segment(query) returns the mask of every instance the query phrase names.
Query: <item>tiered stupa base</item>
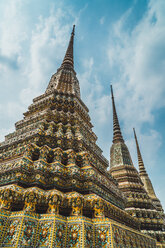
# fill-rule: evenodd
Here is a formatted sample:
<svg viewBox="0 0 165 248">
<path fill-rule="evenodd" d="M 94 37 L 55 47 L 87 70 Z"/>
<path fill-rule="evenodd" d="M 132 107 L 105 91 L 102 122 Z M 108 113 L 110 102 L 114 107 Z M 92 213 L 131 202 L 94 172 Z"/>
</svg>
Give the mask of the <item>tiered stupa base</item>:
<svg viewBox="0 0 165 248">
<path fill-rule="evenodd" d="M 72 247 L 79 248 L 83 247 L 88 248 L 116 248 L 120 247 L 124 248 L 128 247 L 133 248 L 156 248 L 156 241 L 150 237 L 116 222 L 108 218 L 96 218 L 92 219 L 85 217 L 78 216 L 72 217 L 66 217 L 54 214 L 37 214 L 33 212 L 24 212 L 26 211 L 13 212 L 2 210 L 0 211 L 1 234 L 0 247 L 15 247 L 27 248 L 38 247 L 47 248 L 51 247 L 62 248 L 67 248 Z"/>
</svg>

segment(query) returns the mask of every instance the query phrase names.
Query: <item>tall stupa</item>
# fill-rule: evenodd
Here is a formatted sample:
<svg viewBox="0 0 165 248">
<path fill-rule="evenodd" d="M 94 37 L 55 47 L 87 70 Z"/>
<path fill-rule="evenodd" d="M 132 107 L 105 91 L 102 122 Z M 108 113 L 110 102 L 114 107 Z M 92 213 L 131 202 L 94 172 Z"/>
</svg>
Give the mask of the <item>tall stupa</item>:
<svg viewBox="0 0 165 248">
<path fill-rule="evenodd" d="M 51 78 L 45 93 L 33 99 L 33 103 L 29 106 L 22 119 L 15 124 L 15 131 L 5 136 L 5 141 L 0 144 L 0 247 L 30 248 L 34 247 L 51 248 L 128 248 L 150 248 L 163 247 L 161 243 L 153 237 L 141 231 L 142 221 L 130 208 L 134 206 L 136 192 L 131 191 L 130 197 L 121 186 L 120 181 L 116 178 L 114 170 L 118 165 L 121 158 L 111 157 L 112 175 L 108 169 L 109 163 L 102 154 L 102 150 L 96 145 L 97 137 L 93 131 L 88 109 L 81 99 L 79 83 L 74 68 L 74 58 L 73 54 L 75 27 L 74 25 L 69 43 L 61 66 Z M 143 196 L 145 205 L 152 211 L 157 211 L 144 187 L 139 175 L 133 166 L 119 129 L 115 136 L 114 145 L 119 144 L 119 150 L 122 149 L 133 176 L 137 180 L 136 185 L 133 189 L 138 189 L 137 196 Z M 148 219 L 155 221 L 156 215 Z"/>
</svg>

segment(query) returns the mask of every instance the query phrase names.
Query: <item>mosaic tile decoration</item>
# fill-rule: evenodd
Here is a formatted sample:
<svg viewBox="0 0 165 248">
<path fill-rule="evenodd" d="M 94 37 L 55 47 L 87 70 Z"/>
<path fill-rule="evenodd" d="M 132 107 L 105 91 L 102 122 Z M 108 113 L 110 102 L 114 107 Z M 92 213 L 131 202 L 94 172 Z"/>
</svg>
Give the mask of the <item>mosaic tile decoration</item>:
<svg viewBox="0 0 165 248">
<path fill-rule="evenodd" d="M 6 219 L 2 222 L 1 227 L 5 232 L 1 241 L 1 247 L 15 247 L 28 248 L 33 247 L 50 248 L 54 247 L 59 248 L 129 248 L 151 248 L 162 247 L 160 246 L 156 246 L 156 241 L 150 237 L 123 225 L 118 224 L 108 218 L 99 218 L 91 219 L 84 217 L 77 216 L 71 217 L 64 217 L 59 215 L 53 214 L 38 214 L 22 211 L 9 214 L 9 212 L 5 215 L 4 211 L 0 214 Z"/>
</svg>

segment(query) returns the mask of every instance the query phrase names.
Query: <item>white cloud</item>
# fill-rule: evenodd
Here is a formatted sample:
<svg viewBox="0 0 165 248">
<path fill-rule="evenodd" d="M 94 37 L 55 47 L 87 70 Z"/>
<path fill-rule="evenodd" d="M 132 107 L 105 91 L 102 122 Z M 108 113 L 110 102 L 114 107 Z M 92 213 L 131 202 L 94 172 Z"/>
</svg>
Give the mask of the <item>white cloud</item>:
<svg viewBox="0 0 165 248">
<path fill-rule="evenodd" d="M 114 32 L 115 42 L 111 40 L 111 44 L 108 50 L 109 59 L 110 65 L 120 68 L 119 79 L 120 83 L 117 83 L 114 88 L 119 101 L 123 102 L 120 110 L 121 118 L 127 121 L 127 123 L 132 125 L 136 123 L 139 125 L 145 122 L 153 122 L 153 115 L 152 110 L 165 105 L 165 101 L 163 96 L 165 91 L 165 83 L 164 85 L 165 72 L 164 68 L 165 64 L 165 46 L 164 42 L 165 38 L 165 26 L 161 24 L 165 23 L 165 16 L 162 15 L 162 9 L 165 8 L 165 2 L 159 1 L 158 0 L 156 5 L 152 0 L 150 3 L 150 7 L 140 22 L 131 31 L 126 29 L 125 25 L 128 21 L 129 15 L 125 15 L 127 18 L 121 18 L 114 26 Z M 153 24 L 153 15 L 155 19 Z"/>
<path fill-rule="evenodd" d="M 55 13 L 51 13 L 48 18 L 40 18 L 39 22 L 33 30 L 30 42 L 30 51 L 28 63 L 28 67 L 25 73 L 25 76 L 28 81 L 27 88 L 23 89 L 20 95 L 22 102 L 25 98 L 28 100 L 30 95 L 33 97 L 41 93 L 41 89 L 42 91 L 44 86 L 46 81 L 47 83 L 51 75 L 56 69 L 59 65 L 58 63 L 62 53 L 65 49 L 66 42 L 68 37 L 67 38 L 68 31 L 71 29 L 72 23 L 63 25 L 62 21 L 65 16 L 65 11 L 58 9 Z M 26 101 L 26 103 L 30 103 L 30 101 Z"/>
<path fill-rule="evenodd" d="M 0 131 L 0 142 L 3 141 L 4 141 L 4 139 L 5 135 L 9 135 L 8 134 L 13 132 L 14 131 L 14 127 L 10 127 L 8 128 L 2 128 Z"/>
<path fill-rule="evenodd" d="M 95 69 L 95 62 L 93 57 L 89 57 L 91 58 L 85 59 L 83 61 L 83 65 L 84 71 L 82 74 L 78 74 L 78 77 L 80 84 L 81 89 L 82 97 L 86 105 L 89 107 L 90 111 L 90 116 L 92 120 L 93 123 L 95 123 L 95 129 L 97 129 L 97 126 L 101 126 L 105 124 L 107 121 L 107 114 L 108 110 L 110 113 L 110 99 L 108 95 L 103 94 L 103 90 L 104 88 L 98 76 L 98 74 Z"/>
<path fill-rule="evenodd" d="M 16 0 L 14 1 L 6 1 L 7 3 L 4 7 L 3 14 L 0 25 L 1 34 L 0 45 L 2 53 L 7 56 L 15 55 L 20 53 L 22 48 L 21 46 L 21 42 L 25 40 L 27 38 L 26 34 L 26 30 L 22 28 L 22 23 L 25 23 L 25 20 L 24 15 L 21 14 L 22 1 L 20 0 Z"/>
<path fill-rule="evenodd" d="M 105 16 L 101 17 L 99 21 L 101 26 L 102 25 L 103 25 L 105 21 L 105 17 L 103 17 Z"/>
<path fill-rule="evenodd" d="M 81 93 L 84 97 L 84 98 L 86 97 L 86 93 L 90 91 L 91 87 L 91 82 L 90 82 L 93 71 L 94 60 L 93 57 L 89 57 L 91 58 L 85 59 L 83 60 L 82 65 L 84 69 L 84 72 L 80 74 L 81 73 L 78 73 L 78 77 L 80 84 L 81 89 Z"/>
</svg>

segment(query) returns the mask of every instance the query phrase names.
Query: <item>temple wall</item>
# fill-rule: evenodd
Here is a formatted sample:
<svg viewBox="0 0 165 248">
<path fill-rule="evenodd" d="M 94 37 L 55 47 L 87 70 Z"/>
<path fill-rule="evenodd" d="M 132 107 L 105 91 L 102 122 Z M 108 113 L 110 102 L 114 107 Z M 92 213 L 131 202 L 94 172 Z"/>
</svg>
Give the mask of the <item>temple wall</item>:
<svg viewBox="0 0 165 248">
<path fill-rule="evenodd" d="M 132 229 L 113 221 L 108 218 L 98 218 L 92 219 L 78 216 L 72 217 L 65 217 L 60 215 L 50 214 L 38 214 L 31 212 L 20 211 L 18 212 L 12 212 L 1 210 L 0 215 L 0 247 L 13 247 L 30 248 L 35 247 L 50 248 L 54 247 L 59 248 L 104 248 L 155 248 L 157 247 L 162 248 L 162 246 L 158 244 L 156 246 L 156 241 L 150 237 Z"/>
<path fill-rule="evenodd" d="M 157 248 L 165 248 L 165 244 L 157 243 Z"/>
</svg>

